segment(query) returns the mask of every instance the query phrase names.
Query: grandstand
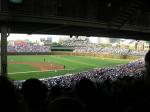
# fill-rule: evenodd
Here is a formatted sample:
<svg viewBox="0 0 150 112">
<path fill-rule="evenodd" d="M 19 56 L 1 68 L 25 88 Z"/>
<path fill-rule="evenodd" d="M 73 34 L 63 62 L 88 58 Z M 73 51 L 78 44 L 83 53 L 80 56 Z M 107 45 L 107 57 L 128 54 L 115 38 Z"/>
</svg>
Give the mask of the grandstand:
<svg viewBox="0 0 150 112">
<path fill-rule="evenodd" d="M 117 65 L 129 63 L 131 60 L 142 59 L 145 55 L 147 51 L 145 50 L 139 50 L 127 48 L 124 48 L 116 46 L 111 45 L 112 43 L 108 43 L 111 44 L 108 46 L 103 44 L 105 43 L 92 43 L 87 37 L 83 37 L 83 38 L 79 36 L 78 38 L 73 38 L 75 37 L 61 39 L 61 44 L 59 40 L 57 44 L 55 43 L 53 47 L 52 37 L 50 40 L 51 42 L 48 44 L 44 38 L 41 38 L 39 42 L 38 41 L 32 42 L 29 40 L 21 40 L 23 41 L 18 40 L 12 41 L 14 40 L 8 41 L 8 43 L 7 50 L 9 55 L 8 58 L 8 73 L 10 78 L 16 80 L 22 80 L 27 79 L 32 77 L 37 78 L 50 78 L 55 76 L 59 76 L 69 74 L 76 74 L 84 72 L 93 70 L 104 67 L 114 67 Z M 22 69 L 18 70 L 17 68 L 19 67 L 22 66 Z M 118 40 L 118 44 L 120 43 Z M 33 74 L 38 74 L 36 75 Z"/>
<path fill-rule="evenodd" d="M 150 23 L 149 18 L 150 11 L 149 2 L 146 0 L 89 0 L 42 0 L 0 0 L 0 16 L 1 48 L 0 52 L 1 58 L 0 60 L 1 64 L 0 70 L 1 74 L 0 79 L 0 111 L 3 112 L 61 112 L 94 112 L 98 111 L 103 112 L 108 112 L 112 111 L 119 112 L 145 112 L 150 110 L 149 106 L 150 102 L 150 95 L 149 91 L 150 87 L 150 54 L 149 47 Z M 51 36 L 46 39 L 41 37 L 40 41 L 32 42 L 29 40 L 15 40 L 7 41 L 7 37 L 13 33 L 26 34 L 30 35 L 35 34 L 41 34 L 70 35 L 70 38 L 61 41 L 58 46 L 53 46 L 52 40 Z M 94 44 L 90 42 L 89 37 L 102 37 L 134 39 L 136 39 L 131 41 L 123 41 L 126 39 L 120 39 L 121 41 L 115 41 L 115 43 L 100 43 Z M 80 36 L 85 36 L 88 38 L 80 38 Z M 132 44 L 130 47 L 129 43 Z M 147 42 L 143 40 L 148 40 Z"/>
</svg>

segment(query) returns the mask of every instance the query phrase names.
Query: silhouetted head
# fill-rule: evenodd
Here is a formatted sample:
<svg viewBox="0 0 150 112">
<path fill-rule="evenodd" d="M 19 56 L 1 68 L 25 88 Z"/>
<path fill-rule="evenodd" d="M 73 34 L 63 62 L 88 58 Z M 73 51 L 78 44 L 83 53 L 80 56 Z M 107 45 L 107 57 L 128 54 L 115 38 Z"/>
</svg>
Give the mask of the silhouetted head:
<svg viewBox="0 0 150 112">
<path fill-rule="evenodd" d="M 146 73 L 144 75 L 144 82 L 145 84 L 150 86 L 150 52 L 149 50 L 145 56 L 145 69 Z"/>
<path fill-rule="evenodd" d="M 61 89 L 59 85 L 55 85 L 57 86 L 53 86 L 51 89 L 50 94 L 52 100 L 53 100 L 61 96 Z"/>
<path fill-rule="evenodd" d="M 36 79 L 29 79 L 27 80 L 23 83 L 22 88 L 23 95 L 25 99 L 30 106 L 40 106 L 46 99 L 48 90 L 46 85 L 41 82 L 40 80 Z"/>
<path fill-rule="evenodd" d="M 16 94 L 16 89 L 11 81 L 9 81 L 7 77 L 1 76 L 0 77 L 0 111 L 4 111 L 6 112 L 11 110 L 12 111 L 17 111 L 18 104 Z"/>
<path fill-rule="evenodd" d="M 145 65 L 146 69 L 150 68 L 150 51 L 148 51 L 145 56 Z"/>
<path fill-rule="evenodd" d="M 88 100 L 89 99 L 95 95 L 96 89 L 95 84 L 90 80 L 86 78 L 83 78 L 83 80 L 82 78 L 76 86 L 76 91 L 80 98 L 84 101 Z"/>
<path fill-rule="evenodd" d="M 52 103 L 51 101 L 50 108 L 50 112 L 84 112 L 85 110 L 84 106 L 78 101 L 72 98 L 66 97 L 62 97 L 55 99 Z"/>
</svg>

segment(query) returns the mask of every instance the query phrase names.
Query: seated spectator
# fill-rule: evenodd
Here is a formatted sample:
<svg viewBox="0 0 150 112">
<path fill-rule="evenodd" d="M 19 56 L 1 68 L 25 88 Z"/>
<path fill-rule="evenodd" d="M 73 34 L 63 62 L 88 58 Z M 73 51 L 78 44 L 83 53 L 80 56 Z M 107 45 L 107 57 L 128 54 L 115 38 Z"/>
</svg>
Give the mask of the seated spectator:
<svg viewBox="0 0 150 112">
<path fill-rule="evenodd" d="M 51 103 L 49 107 L 49 109 L 50 111 L 48 112 L 85 112 L 85 107 L 78 101 L 72 98 L 66 97 L 61 97 L 56 99 L 52 102 Z"/>
<path fill-rule="evenodd" d="M 129 106 L 131 107 L 128 107 L 126 112 L 148 112 L 150 110 L 149 105 L 150 101 L 150 97 L 146 97 L 148 98 L 145 98 L 138 100 L 131 105 Z"/>
<path fill-rule="evenodd" d="M 59 85 L 55 85 L 57 86 L 53 86 L 51 89 L 50 96 L 51 100 L 53 100 L 61 96 L 61 87 L 60 89 Z"/>
<path fill-rule="evenodd" d="M 150 52 L 149 50 L 145 56 L 145 67 L 146 71 L 145 69 L 146 73 L 144 75 L 144 83 L 146 86 L 150 86 Z"/>
<path fill-rule="evenodd" d="M 48 90 L 45 84 L 44 84 L 40 81 L 37 79 L 29 79 L 25 81 L 22 86 L 22 90 L 24 98 L 27 103 L 27 105 L 29 109 L 29 111 L 37 112 L 41 112 L 45 110 L 46 112 L 46 105 L 47 101 L 46 103 L 47 94 Z"/>
<path fill-rule="evenodd" d="M 19 105 L 18 102 L 16 93 L 16 89 L 13 84 L 13 83 L 10 82 L 7 77 L 1 76 L 0 77 L 0 112 L 6 112 L 10 111 L 11 112 L 15 112 L 19 111 L 18 108 L 19 110 L 18 105 Z"/>
<path fill-rule="evenodd" d="M 96 111 L 96 88 L 94 84 L 91 80 L 84 78 L 83 79 L 82 78 L 76 86 L 76 92 L 77 98 L 78 96 L 80 100 L 84 103 L 85 103 L 86 106 L 88 110 L 88 112 L 92 112 L 93 111 L 91 110 Z"/>
</svg>

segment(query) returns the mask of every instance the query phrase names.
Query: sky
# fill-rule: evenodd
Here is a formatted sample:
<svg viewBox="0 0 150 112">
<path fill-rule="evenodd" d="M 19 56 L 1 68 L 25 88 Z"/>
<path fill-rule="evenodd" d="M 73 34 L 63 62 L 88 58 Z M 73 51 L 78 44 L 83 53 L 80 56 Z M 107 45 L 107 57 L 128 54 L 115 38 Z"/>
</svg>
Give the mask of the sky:
<svg viewBox="0 0 150 112">
<path fill-rule="evenodd" d="M 38 35 L 32 34 L 34 35 L 22 34 L 10 34 L 8 38 L 6 39 L 11 40 L 22 40 L 29 39 L 30 41 L 34 41 L 38 40 L 39 42 L 40 38 L 43 38 L 52 37 L 52 42 L 58 42 L 60 38 L 68 38 L 71 36 L 63 35 Z M 97 43 L 98 42 L 98 38 L 97 40 L 98 37 L 88 37 L 91 42 L 93 43 Z M 85 36 L 78 36 L 81 37 L 85 38 Z"/>
<path fill-rule="evenodd" d="M 35 42 L 36 40 L 39 41 L 41 37 L 42 38 L 46 38 L 45 39 L 48 37 L 52 37 L 52 42 L 58 42 L 60 38 L 65 39 L 66 38 L 70 38 L 70 36 L 68 35 L 47 35 L 33 34 L 32 35 L 26 34 L 10 34 L 8 38 L 6 39 L 9 40 L 22 40 L 29 39 L 31 41 Z M 91 43 L 98 43 L 98 39 L 101 38 L 100 41 L 100 42 L 107 43 L 108 43 L 108 37 L 88 37 Z M 86 38 L 86 36 L 80 36 L 77 38 Z M 76 36 L 71 37 L 73 38 Z M 126 39 L 129 40 L 131 39 Z"/>
<path fill-rule="evenodd" d="M 43 38 L 52 37 L 52 41 L 55 42 L 57 42 L 61 36 L 59 36 L 61 35 L 35 35 L 21 34 L 10 34 L 8 38 L 8 40 L 21 40 L 30 39 L 28 40 L 33 41 L 40 40 L 40 38 Z M 63 37 L 69 37 L 67 36 L 62 36 Z"/>
</svg>

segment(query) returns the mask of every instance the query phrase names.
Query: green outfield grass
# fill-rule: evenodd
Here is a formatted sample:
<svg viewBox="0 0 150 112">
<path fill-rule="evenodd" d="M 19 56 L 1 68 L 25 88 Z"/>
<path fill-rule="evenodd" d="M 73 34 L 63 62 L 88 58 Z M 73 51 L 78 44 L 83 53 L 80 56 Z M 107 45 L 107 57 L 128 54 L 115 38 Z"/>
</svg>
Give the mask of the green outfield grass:
<svg viewBox="0 0 150 112">
<path fill-rule="evenodd" d="M 8 61 L 23 62 L 43 62 L 45 57 L 46 62 L 48 62 L 61 65 L 65 65 L 65 70 L 53 71 L 38 72 L 37 70 L 37 69 L 33 67 L 28 65 L 14 64 L 9 64 L 8 67 L 9 78 L 13 79 L 14 80 L 22 80 L 30 78 L 43 78 L 55 76 L 67 74 L 80 72 L 82 71 L 89 70 L 100 67 L 106 67 L 115 66 L 119 64 L 123 64 L 128 63 L 128 60 L 114 59 L 106 59 L 98 57 L 82 56 L 73 56 L 55 55 L 28 55 L 24 56 L 8 56 Z M 37 72 L 31 72 L 33 71 L 37 71 Z M 19 72 L 21 73 L 16 73 Z"/>
</svg>

